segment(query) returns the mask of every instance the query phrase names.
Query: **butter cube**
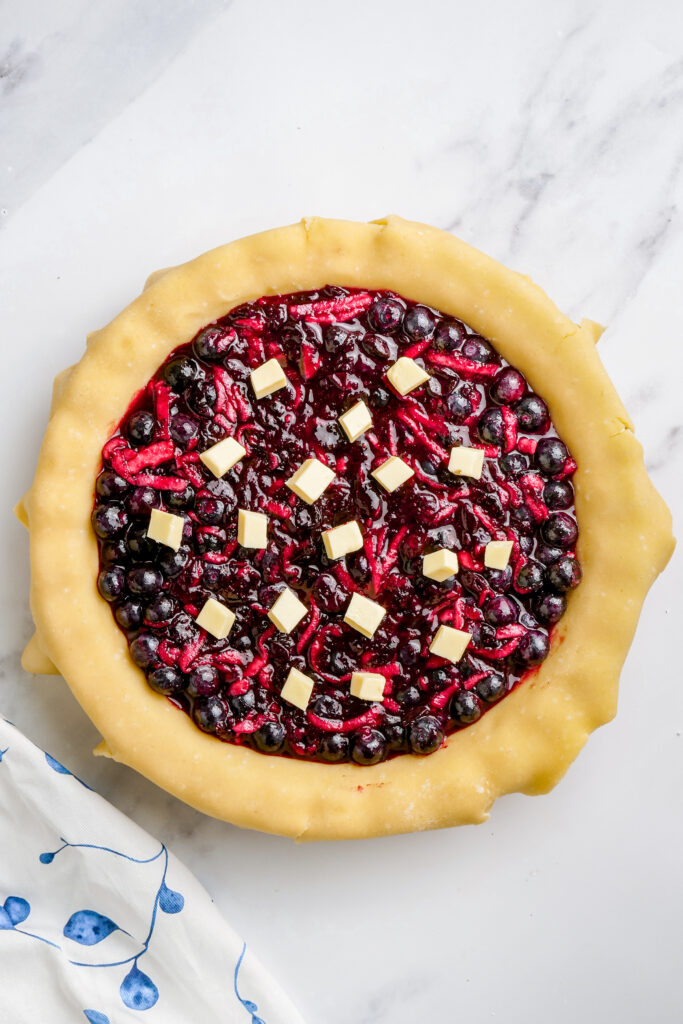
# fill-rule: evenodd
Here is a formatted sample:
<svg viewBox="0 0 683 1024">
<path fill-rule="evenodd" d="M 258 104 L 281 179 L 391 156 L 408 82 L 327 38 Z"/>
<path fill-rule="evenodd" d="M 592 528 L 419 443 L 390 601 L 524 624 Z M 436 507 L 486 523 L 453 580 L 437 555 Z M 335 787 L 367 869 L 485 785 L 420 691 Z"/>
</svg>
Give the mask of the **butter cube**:
<svg viewBox="0 0 683 1024">
<path fill-rule="evenodd" d="M 452 662 L 456 662 L 460 660 L 471 640 L 471 634 L 442 624 L 438 630 L 429 648 L 431 653 Z"/>
<path fill-rule="evenodd" d="M 368 701 L 383 701 L 384 689 L 386 683 L 386 679 L 382 674 L 366 672 L 353 672 L 351 678 L 350 693 L 357 698 Z"/>
<path fill-rule="evenodd" d="M 386 491 L 391 493 L 413 476 L 414 472 L 412 468 L 400 458 L 395 456 L 391 456 L 376 469 L 370 473 Z"/>
<path fill-rule="evenodd" d="M 260 399 L 287 385 L 287 379 L 282 367 L 276 358 L 272 358 L 252 371 L 250 375 L 251 384 L 257 399 Z"/>
<path fill-rule="evenodd" d="M 482 449 L 474 448 L 463 446 L 454 446 L 451 450 L 448 468 L 451 473 L 460 476 L 467 476 L 477 480 L 481 478 L 483 466 L 484 454 Z"/>
<path fill-rule="evenodd" d="M 354 551 L 361 549 L 363 545 L 363 538 L 357 521 L 353 520 L 323 532 L 322 537 L 327 556 L 331 559 L 338 559 Z"/>
<path fill-rule="evenodd" d="M 317 501 L 335 477 L 334 471 L 315 458 L 306 459 L 296 472 L 286 482 L 287 487 L 308 504 L 312 504 Z"/>
<path fill-rule="evenodd" d="M 486 568 L 499 570 L 503 570 L 507 567 L 512 549 L 513 543 L 510 541 L 491 541 L 486 546 L 484 556 L 484 563 Z"/>
<path fill-rule="evenodd" d="M 357 593 L 353 593 L 344 617 L 344 621 L 366 637 L 371 639 L 386 613 L 385 609 L 375 602 Z"/>
<path fill-rule="evenodd" d="M 246 548 L 264 549 L 267 545 L 267 536 L 268 516 L 262 513 L 255 512 L 239 509 L 238 514 L 238 543 Z"/>
<path fill-rule="evenodd" d="M 308 608 L 291 589 L 286 588 L 278 597 L 267 614 L 269 618 L 281 632 L 290 633 L 308 613 Z"/>
<path fill-rule="evenodd" d="M 220 478 L 245 456 L 246 450 L 241 444 L 232 437 L 226 437 L 199 455 L 201 461 L 215 477 Z"/>
<path fill-rule="evenodd" d="M 229 633 L 235 620 L 235 614 L 228 608 L 213 598 L 208 598 L 196 619 L 197 624 L 217 639 L 224 639 Z"/>
<path fill-rule="evenodd" d="M 366 431 L 372 428 L 373 423 L 371 414 L 365 403 L 361 400 L 339 417 L 339 421 L 350 442 L 353 442 Z"/>
<path fill-rule="evenodd" d="M 147 532 L 148 538 L 171 548 L 176 552 L 181 545 L 185 521 L 183 517 L 157 509 L 152 509 Z"/>
<path fill-rule="evenodd" d="M 289 672 L 284 685 L 281 690 L 281 695 L 282 699 L 305 711 L 308 705 L 314 684 L 314 680 L 293 667 Z"/>
<path fill-rule="evenodd" d="M 423 557 L 423 575 L 431 579 L 441 582 L 451 577 L 459 571 L 459 565 L 457 553 L 445 548 L 441 548 L 436 551 L 429 553 Z"/>
<path fill-rule="evenodd" d="M 430 375 L 410 357 L 402 356 L 387 371 L 386 375 L 392 385 L 401 395 L 405 396 L 424 383 L 429 379 Z"/>
</svg>

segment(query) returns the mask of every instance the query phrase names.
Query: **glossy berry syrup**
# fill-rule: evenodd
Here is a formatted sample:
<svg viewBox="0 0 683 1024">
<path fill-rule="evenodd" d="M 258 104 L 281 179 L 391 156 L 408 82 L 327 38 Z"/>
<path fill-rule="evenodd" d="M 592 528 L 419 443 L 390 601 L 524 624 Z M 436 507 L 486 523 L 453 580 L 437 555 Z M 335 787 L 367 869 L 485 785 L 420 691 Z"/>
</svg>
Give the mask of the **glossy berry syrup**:
<svg viewBox="0 0 683 1024">
<path fill-rule="evenodd" d="M 131 656 L 153 687 L 191 715 L 198 727 L 228 742 L 252 746 L 261 752 L 366 765 L 400 753 L 428 754 L 438 749 L 448 734 L 475 721 L 547 656 L 551 629 L 564 612 L 567 592 L 580 582 L 572 475 L 576 464 L 553 428 L 544 402 L 486 340 L 458 321 L 389 293 L 327 287 L 319 292 L 263 298 L 231 312 L 172 353 L 134 403 L 104 449 L 92 522 L 100 544 L 99 590 L 128 639 Z M 335 479 L 317 502 L 305 505 L 284 483 L 311 456 L 335 469 Z M 365 548 L 331 563 L 325 555 L 320 532 L 353 519 L 361 526 Z M 382 604 L 387 614 L 371 640 L 342 621 L 353 591 Z M 279 632 L 266 615 L 285 585 L 295 591 L 310 611 L 291 635 Z M 153 507 L 185 516 L 184 539 L 178 553 L 147 538 L 147 528 Z M 233 435 L 248 452 L 222 479 L 214 478 L 197 454 Z M 413 357 L 432 377 L 404 398 L 387 383 L 386 372 L 400 355 Z M 233 609 L 237 618 L 227 639 L 218 641 L 197 626 L 196 617 L 209 596 Z M 237 543 L 237 509 L 265 512 L 269 518 L 267 549 L 245 549 Z M 428 652 L 440 624 L 467 631 L 473 637 L 464 656 L 455 665 Z M 255 400 L 249 372 L 273 357 L 283 364 L 289 384 L 264 399 Z M 448 472 L 450 447 L 461 444 L 485 449 L 484 471 L 479 481 Z M 458 552 L 460 572 L 441 584 L 422 575 L 422 555 L 442 547 Z M 414 476 L 391 494 L 384 491 L 369 473 L 393 454 L 414 468 Z M 362 701 L 348 692 L 352 671 L 381 672 L 387 681 L 383 703 Z M 371 409 L 374 428 L 350 444 L 337 419 L 361 397 Z M 316 681 L 306 712 L 282 700 L 279 693 L 291 667 Z M 490 540 L 514 541 L 509 566 L 501 571 L 484 569 L 484 549 Z"/>
</svg>

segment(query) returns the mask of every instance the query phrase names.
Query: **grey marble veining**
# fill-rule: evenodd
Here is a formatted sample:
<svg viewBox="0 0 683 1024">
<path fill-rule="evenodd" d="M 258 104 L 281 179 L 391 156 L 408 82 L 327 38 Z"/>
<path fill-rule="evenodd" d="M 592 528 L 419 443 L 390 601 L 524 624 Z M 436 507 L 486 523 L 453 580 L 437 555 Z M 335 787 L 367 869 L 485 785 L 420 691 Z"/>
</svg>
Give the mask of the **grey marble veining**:
<svg viewBox="0 0 683 1024">
<path fill-rule="evenodd" d="M 148 273 L 241 234 L 316 213 L 364 219 L 395 212 L 446 227 L 537 280 L 568 314 L 608 323 L 599 351 L 632 416 L 654 479 L 674 510 L 679 533 L 683 507 L 682 302 L 683 9 L 669 0 L 550 4 L 535 0 L 473 4 L 294 0 L 104 3 L 5 0 L 0 36 L 0 315 L 4 381 L 19 382 L 2 393 L 3 444 L 2 581 L 0 588 L 0 709 L 184 859 L 310 1018 L 327 1024 L 403 1024 L 434 1019 L 514 1024 L 676 1021 L 680 1018 L 678 975 L 683 720 L 678 663 L 681 569 L 679 554 L 648 600 L 624 671 L 618 719 L 595 735 L 558 789 L 537 801 L 515 795 L 498 803 L 488 824 L 472 829 L 303 848 L 204 818 L 126 769 L 89 756 L 98 735 L 59 679 L 27 677 L 19 667 L 19 650 L 30 635 L 26 539 L 9 506 L 30 485 L 54 373 L 80 356 L 85 334 L 113 316 L 136 293 Z"/>
</svg>

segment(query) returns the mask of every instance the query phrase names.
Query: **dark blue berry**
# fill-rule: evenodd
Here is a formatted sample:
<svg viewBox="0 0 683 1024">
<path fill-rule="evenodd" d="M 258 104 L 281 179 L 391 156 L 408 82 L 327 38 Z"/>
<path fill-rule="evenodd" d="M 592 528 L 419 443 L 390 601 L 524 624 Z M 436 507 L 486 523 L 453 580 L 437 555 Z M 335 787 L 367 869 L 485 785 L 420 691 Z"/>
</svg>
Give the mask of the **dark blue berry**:
<svg viewBox="0 0 683 1024">
<path fill-rule="evenodd" d="M 445 320 L 440 323 L 436 330 L 433 342 L 434 348 L 440 351 L 450 352 L 460 349 L 467 336 L 467 332 L 464 326 L 460 321 L 454 320 Z"/>
<path fill-rule="evenodd" d="M 568 556 L 564 556 L 560 558 L 549 567 L 547 574 L 549 584 L 556 590 L 563 593 L 572 589 L 578 585 L 582 577 L 582 573 L 580 565 L 576 558 Z"/>
<path fill-rule="evenodd" d="M 411 750 L 414 754 L 425 755 L 430 754 L 437 750 L 442 744 L 444 739 L 444 733 L 439 720 L 432 716 L 424 716 L 413 721 L 408 730 L 408 738 Z"/>
<path fill-rule="evenodd" d="M 98 577 L 98 589 L 100 594 L 106 601 L 111 602 L 116 600 L 123 594 L 125 587 L 125 571 L 119 566 L 112 566 L 101 571 Z"/>
<path fill-rule="evenodd" d="M 139 667 L 145 669 L 154 666 L 158 661 L 158 651 L 159 641 L 157 637 L 149 633 L 141 633 L 130 645 L 130 653 L 133 660 Z"/>
<path fill-rule="evenodd" d="M 213 416 L 217 399 L 217 393 L 215 385 L 209 380 L 201 381 L 194 381 L 189 390 L 187 400 L 189 407 L 198 415 L 204 417 Z"/>
<path fill-rule="evenodd" d="M 506 691 L 505 679 L 502 675 L 495 673 L 491 673 L 476 683 L 474 688 L 479 698 L 487 703 L 493 703 L 500 699 Z"/>
<path fill-rule="evenodd" d="M 253 690 L 247 690 L 244 694 L 238 695 L 230 698 L 229 702 L 232 710 L 235 716 L 240 719 L 244 718 L 255 709 L 255 694 Z"/>
<path fill-rule="evenodd" d="M 165 501 L 167 506 L 173 510 L 188 508 L 192 503 L 194 499 L 194 488 L 188 483 L 183 491 L 171 491 L 165 492 Z"/>
<path fill-rule="evenodd" d="M 421 702 L 422 698 L 421 692 L 417 686 L 409 684 L 400 688 L 396 694 L 396 699 L 402 707 L 407 709 L 418 706 Z"/>
<path fill-rule="evenodd" d="M 318 605 L 325 611 L 329 613 L 337 613 L 342 611 L 348 603 L 349 595 L 347 591 L 332 573 L 321 573 L 314 584 L 313 591 Z"/>
<path fill-rule="evenodd" d="M 543 493 L 543 499 L 547 507 L 552 510 L 557 510 L 570 508 L 574 502 L 574 493 L 573 488 L 570 482 L 566 480 L 550 480 L 545 486 Z"/>
<path fill-rule="evenodd" d="M 526 667 L 532 667 L 541 663 L 547 656 L 549 649 L 549 643 L 547 635 L 539 630 L 531 630 L 523 635 L 515 651 L 515 656 L 516 660 Z"/>
<path fill-rule="evenodd" d="M 92 513 L 92 522 L 93 528 L 98 537 L 105 540 L 115 536 L 123 532 L 128 524 L 128 516 L 125 510 L 121 506 L 114 504 L 97 506 Z"/>
<path fill-rule="evenodd" d="M 525 594 L 537 591 L 543 586 L 545 575 L 544 567 L 536 561 L 529 561 L 520 567 L 514 578 L 514 586 L 518 593 Z"/>
<path fill-rule="evenodd" d="M 173 551 L 170 547 L 163 546 L 157 558 L 157 564 L 164 574 L 170 578 L 176 578 L 187 564 L 189 557 L 189 551 L 187 547 L 180 547 L 177 551 Z"/>
<path fill-rule="evenodd" d="M 343 714 L 343 708 L 340 701 L 329 695 L 321 695 L 313 702 L 312 710 L 314 714 L 321 718 L 332 719 L 340 719 Z"/>
<path fill-rule="evenodd" d="M 350 332 L 339 324 L 331 324 L 324 327 L 323 338 L 325 349 L 330 353 L 336 353 L 341 351 L 348 345 L 350 337 Z"/>
<path fill-rule="evenodd" d="M 146 608 L 145 616 L 145 620 L 150 623 L 157 624 L 168 622 L 173 616 L 177 609 L 176 601 L 167 593 L 161 592 L 154 599 Z"/>
<path fill-rule="evenodd" d="M 127 499 L 127 508 L 131 515 L 136 516 L 144 516 L 149 517 L 152 509 L 160 507 L 161 501 L 159 493 L 150 487 L 144 486 L 136 486 Z"/>
<path fill-rule="evenodd" d="M 418 305 L 408 310 L 404 317 L 403 326 L 403 330 L 408 337 L 414 341 L 418 341 L 425 340 L 431 337 L 434 332 L 436 324 L 435 318 L 431 311 L 426 307 Z"/>
<path fill-rule="evenodd" d="M 195 512 L 199 520 L 206 524 L 213 525 L 217 525 L 222 522 L 226 510 L 224 502 L 219 498 L 212 495 L 201 494 L 195 500 Z"/>
<path fill-rule="evenodd" d="M 323 735 L 319 743 L 318 752 L 319 756 L 324 760 L 331 763 L 339 762 L 347 759 L 349 748 L 349 739 L 345 734 L 336 732 L 330 732 Z"/>
<path fill-rule="evenodd" d="M 208 696 L 217 692 L 219 688 L 220 682 L 219 674 L 215 667 L 209 664 L 202 664 L 195 667 L 190 674 L 187 681 L 186 688 L 188 695 L 195 697 L 201 697 Z"/>
<path fill-rule="evenodd" d="M 382 335 L 372 333 L 368 333 L 363 337 L 362 346 L 365 352 L 371 357 L 389 362 L 395 361 L 398 354 L 396 342 Z"/>
<path fill-rule="evenodd" d="M 498 627 L 508 625 L 516 621 L 519 613 L 519 606 L 510 598 L 504 595 L 498 595 L 488 601 L 484 608 L 484 612 L 486 620 L 489 624 Z"/>
<path fill-rule="evenodd" d="M 495 352 L 490 343 L 483 338 L 477 335 L 469 335 L 466 339 L 462 347 L 462 352 L 463 356 L 475 362 L 482 363 L 489 363 L 495 359 Z"/>
<path fill-rule="evenodd" d="M 534 459 L 536 466 L 543 472 L 551 476 L 558 475 L 564 468 L 569 454 L 566 446 L 560 439 L 551 437 L 552 438 L 544 438 L 539 441 L 535 450 Z"/>
<path fill-rule="evenodd" d="M 526 380 L 520 372 L 511 367 L 506 367 L 497 373 L 492 382 L 489 393 L 492 400 L 501 405 L 510 405 L 518 401 L 523 397 L 526 390 Z"/>
<path fill-rule="evenodd" d="M 502 471 L 508 476 L 514 476 L 519 474 L 528 469 L 528 463 L 526 458 L 518 452 L 511 452 L 503 457 L 499 460 L 499 465 Z"/>
<path fill-rule="evenodd" d="M 384 758 L 386 750 L 385 738 L 380 731 L 370 728 L 363 728 L 354 737 L 351 748 L 351 757 L 354 762 L 360 765 L 372 765 L 378 763 Z"/>
<path fill-rule="evenodd" d="M 158 692 L 166 696 L 172 696 L 182 692 L 184 681 L 183 673 L 177 668 L 169 665 L 162 665 L 150 673 L 147 678 L 149 685 Z"/>
<path fill-rule="evenodd" d="M 466 395 L 460 390 L 456 388 L 446 397 L 446 404 L 450 414 L 455 423 L 461 423 L 472 413 L 472 406 Z"/>
<path fill-rule="evenodd" d="M 224 699 L 217 695 L 211 695 L 206 697 L 197 698 L 194 703 L 192 712 L 195 723 L 205 732 L 215 732 L 217 728 L 226 726 L 228 717 L 228 709 Z"/>
<path fill-rule="evenodd" d="M 390 401 L 391 395 L 388 390 L 378 385 L 371 393 L 369 397 L 369 405 L 374 409 L 381 409 L 386 407 Z"/>
<path fill-rule="evenodd" d="M 566 609 L 566 598 L 561 594 L 545 593 L 538 598 L 535 607 L 535 612 L 538 619 L 544 624 L 551 625 L 559 621 Z"/>
<path fill-rule="evenodd" d="M 368 322 L 373 329 L 381 333 L 392 333 L 400 327 L 405 311 L 405 306 L 400 300 L 387 296 L 376 298 L 366 315 Z"/>
<path fill-rule="evenodd" d="M 126 434 L 133 445 L 138 445 L 145 446 L 150 444 L 153 440 L 155 428 L 155 418 L 149 411 L 141 410 L 131 414 L 126 424 Z"/>
<path fill-rule="evenodd" d="M 278 721 L 266 721 L 254 734 L 254 741 L 256 748 L 265 753 L 276 754 L 280 752 L 284 745 L 286 736 L 284 726 Z"/>
<path fill-rule="evenodd" d="M 457 692 L 451 700 L 450 709 L 451 716 L 458 724 L 470 724 L 477 720 L 481 715 L 482 711 L 479 699 L 473 691 L 462 690 Z"/>
<path fill-rule="evenodd" d="M 181 446 L 187 445 L 191 440 L 197 436 L 199 429 L 198 423 L 191 417 L 182 413 L 178 413 L 170 419 L 169 428 L 171 437 Z"/>
<path fill-rule="evenodd" d="M 199 370 L 197 362 L 191 358 L 177 358 L 165 364 L 163 371 L 164 381 L 175 391 L 179 393 L 184 391 L 197 377 Z"/>
<path fill-rule="evenodd" d="M 565 513 L 559 512 L 550 515 L 542 525 L 541 532 L 544 541 L 552 546 L 560 547 L 564 549 L 572 547 L 576 542 L 578 535 L 578 529 L 575 520 Z"/>
<path fill-rule="evenodd" d="M 531 433 L 537 433 L 541 431 L 547 426 L 549 417 L 548 409 L 544 401 L 538 395 L 530 394 L 521 399 L 514 407 L 520 431 Z"/>
<path fill-rule="evenodd" d="M 120 497 L 126 494 L 129 488 L 127 481 L 121 477 L 112 470 L 105 470 L 97 477 L 96 487 L 96 491 L 99 496 L 105 498 L 113 498 Z"/>
<path fill-rule="evenodd" d="M 226 353 L 232 335 L 219 326 L 212 325 L 205 328 L 196 336 L 193 342 L 193 348 L 196 356 L 205 361 L 214 362 L 220 359 Z"/>
<path fill-rule="evenodd" d="M 134 599 L 127 599 L 118 606 L 115 611 L 115 616 L 118 623 L 124 630 L 135 630 L 142 624 L 144 612 L 142 603 L 138 600 Z"/>
<path fill-rule="evenodd" d="M 477 430 L 481 440 L 488 444 L 499 446 L 505 445 L 505 423 L 501 410 L 496 408 L 486 410 L 479 419 L 477 426 Z"/>
<path fill-rule="evenodd" d="M 160 590 L 163 584 L 163 576 L 161 572 L 153 566 L 149 565 L 143 565 L 130 569 L 127 574 L 127 584 L 132 593 L 140 595 L 150 595 L 155 593 Z"/>
</svg>

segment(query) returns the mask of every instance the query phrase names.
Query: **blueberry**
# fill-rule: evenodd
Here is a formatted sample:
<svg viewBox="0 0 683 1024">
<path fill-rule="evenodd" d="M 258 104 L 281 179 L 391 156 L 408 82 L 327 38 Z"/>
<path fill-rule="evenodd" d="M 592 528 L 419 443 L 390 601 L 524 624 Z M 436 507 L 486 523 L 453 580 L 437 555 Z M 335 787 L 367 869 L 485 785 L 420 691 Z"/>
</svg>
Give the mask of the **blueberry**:
<svg viewBox="0 0 683 1024">
<path fill-rule="evenodd" d="M 182 413 L 178 413 L 170 418 L 169 428 L 171 437 L 181 446 L 187 445 L 191 440 L 197 436 L 199 429 L 197 422 L 191 417 Z"/>
<path fill-rule="evenodd" d="M 565 513 L 560 512 L 551 514 L 541 527 L 541 533 L 544 541 L 553 546 L 560 547 L 564 549 L 572 547 L 576 542 L 578 535 L 578 529 L 575 520 Z"/>
<path fill-rule="evenodd" d="M 196 356 L 200 359 L 210 362 L 215 362 L 225 354 L 232 336 L 218 325 L 205 327 L 195 338 L 193 342 L 193 349 Z"/>
<path fill-rule="evenodd" d="M 456 388 L 446 397 L 446 405 L 451 416 L 456 423 L 461 423 L 472 413 L 472 406 L 466 395 L 460 390 Z"/>
<path fill-rule="evenodd" d="M 404 317 L 405 307 L 401 301 L 390 296 L 381 296 L 376 298 L 367 313 L 367 321 L 374 330 L 382 333 L 392 333 L 398 329 Z"/>
<path fill-rule="evenodd" d="M 350 332 L 339 324 L 330 324 L 325 327 L 323 333 L 323 340 L 325 349 L 330 353 L 337 353 L 346 347 L 349 341 L 350 336 Z"/>
<path fill-rule="evenodd" d="M 495 352 L 491 344 L 485 339 L 477 335 L 469 335 L 466 339 L 462 347 L 462 352 L 463 356 L 477 363 L 487 363 L 495 360 Z"/>
<path fill-rule="evenodd" d="M 572 589 L 578 585 L 582 577 L 582 573 L 580 565 L 576 558 L 568 556 L 563 556 L 551 565 L 548 570 L 548 581 L 553 588 L 558 591 L 563 593 Z"/>
<path fill-rule="evenodd" d="M 496 673 L 491 673 L 476 683 L 474 688 L 479 698 L 487 703 L 493 703 L 500 699 L 504 694 L 506 690 L 505 678 L 501 675 Z"/>
<path fill-rule="evenodd" d="M 189 551 L 187 547 L 180 547 L 176 552 L 164 545 L 157 559 L 157 564 L 164 574 L 170 578 L 176 577 L 188 563 L 189 555 Z"/>
<path fill-rule="evenodd" d="M 461 690 L 455 694 L 451 701 L 450 708 L 451 717 L 460 724 L 470 724 L 477 720 L 481 715 L 482 711 L 479 699 L 473 691 Z"/>
<path fill-rule="evenodd" d="M 91 519 L 94 532 L 102 539 L 107 539 L 122 533 L 128 524 L 128 516 L 125 510 L 121 506 L 114 504 L 98 506 L 94 509 Z"/>
<path fill-rule="evenodd" d="M 115 614 L 116 620 L 123 630 L 133 630 L 138 628 L 143 622 L 143 607 L 141 601 L 134 599 L 127 599 L 120 604 L 116 609 Z"/>
<path fill-rule="evenodd" d="M 526 667 L 532 667 L 538 665 L 546 658 L 549 648 L 549 643 L 547 635 L 539 630 L 529 630 L 521 639 L 515 651 L 515 656 L 516 660 Z"/>
<path fill-rule="evenodd" d="M 433 335 L 436 324 L 435 318 L 431 311 L 425 306 L 416 305 L 408 310 L 404 317 L 403 326 L 403 330 L 408 337 L 414 341 L 420 341 L 428 339 Z"/>
<path fill-rule="evenodd" d="M 510 366 L 501 370 L 493 379 L 490 390 L 490 398 L 501 405 L 510 405 L 518 401 L 523 397 L 526 390 L 526 380 L 520 372 Z"/>
<path fill-rule="evenodd" d="M 486 621 L 491 625 L 497 627 L 508 625 L 516 621 L 519 613 L 519 608 L 515 601 L 504 595 L 499 595 L 490 599 L 485 606 L 484 611 Z"/>
<path fill-rule="evenodd" d="M 149 595 L 154 594 L 161 589 L 163 582 L 163 576 L 161 572 L 152 565 L 141 565 L 128 571 L 127 576 L 127 580 L 128 586 L 132 593 L 142 595 Z"/>
<path fill-rule="evenodd" d="M 332 573 L 322 573 L 317 579 L 313 589 L 316 601 L 323 610 L 329 613 L 337 613 L 343 610 L 348 602 L 349 594 Z"/>
<path fill-rule="evenodd" d="M 184 678 L 182 672 L 176 667 L 167 665 L 163 665 L 153 671 L 147 676 L 147 680 L 150 686 L 161 694 L 168 696 L 172 696 L 182 691 L 184 682 Z"/>
<path fill-rule="evenodd" d="M 499 570 L 492 569 L 488 570 L 488 582 L 491 588 L 497 592 L 504 592 L 509 589 L 512 583 L 512 576 L 513 574 L 512 567 L 508 565 L 505 569 Z"/>
<path fill-rule="evenodd" d="M 421 755 L 431 754 L 443 744 L 444 734 L 438 719 L 432 716 L 424 716 L 412 722 L 408 730 L 408 740 L 413 753 Z"/>
<path fill-rule="evenodd" d="M 434 348 L 440 351 L 450 352 L 460 349 L 464 341 L 467 337 L 467 332 L 465 327 L 459 320 L 444 320 L 438 326 L 436 330 L 433 342 Z"/>
<path fill-rule="evenodd" d="M 189 390 L 187 400 L 189 406 L 198 416 L 207 417 L 213 416 L 217 399 L 217 393 L 215 385 L 209 380 L 198 380 L 193 383 Z"/>
<path fill-rule="evenodd" d="M 128 556 L 138 561 L 142 560 L 147 561 L 154 559 L 159 546 L 155 541 L 149 539 L 147 525 L 141 525 L 132 526 L 128 531 L 126 537 L 126 542 L 128 549 Z"/>
<path fill-rule="evenodd" d="M 574 502 L 574 491 L 570 482 L 565 480 L 551 480 L 546 483 L 543 493 L 543 499 L 547 507 L 552 510 L 566 509 L 571 507 Z"/>
<path fill-rule="evenodd" d="M 183 491 L 172 491 L 166 492 L 165 500 L 168 507 L 175 510 L 189 507 L 192 503 L 194 499 L 194 488 L 188 483 Z"/>
<path fill-rule="evenodd" d="M 369 397 L 369 405 L 374 409 L 381 409 L 386 407 L 390 400 L 391 396 L 389 391 L 381 386 L 377 386 L 371 393 Z"/>
<path fill-rule="evenodd" d="M 181 357 L 166 363 L 163 369 L 163 376 L 166 383 L 175 391 L 179 393 L 183 392 L 196 379 L 199 372 L 199 368 L 197 363 L 194 359 Z"/>
<path fill-rule="evenodd" d="M 127 493 L 129 486 L 126 480 L 121 477 L 112 470 L 105 470 L 97 477 L 96 487 L 96 491 L 99 496 L 105 498 L 113 498 L 120 497 Z"/>
<path fill-rule="evenodd" d="M 514 585 L 518 593 L 525 594 L 537 591 L 543 586 L 545 576 L 545 572 L 543 566 L 537 562 L 529 560 L 518 571 L 515 576 Z"/>
<path fill-rule="evenodd" d="M 388 748 L 393 751 L 405 750 L 407 741 L 406 730 L 401 723 L 400 717 L 393 715 L 386 715 L 383 721 L 382 730 L 385 737 Z"/>
<path fill-rule="evenodd" d="M 195 538 L 197 550 L 200 554 L 220 551 L 224 546 L 226 542 L 225 530 L 219 528 L 217 533 L 205 531 L 207 530 L 197 531 Z"/>
<path fill-rule="evenodd" d="M 538 433 L 546 427 L 549 418 L 548 409 L 544 401 L 538 395 L 530 394 L 521 399 L 514 407 L 520 431 L 531 433 Z"/>
<path fill-rule="evenodd" d="M 254 741 L 255 745 L 260 751 L 265 753 L 276 754 L 280 752 L 284 745 L 286 736 L 284 726 L 278 721 L 267 721 L 254 734 Z"/>
<path fill-rule="evenodd" d="M 500 459 L 499 464 L 502 471 L 508 476 L 514 476 L 522 473 L 528 469 L 528 463 L 526 458 L 522 455 L 516 452 L 511 452 Z"/>
<path fill-rule="evenodd" d="M 535 554 L 536 559 L 546 565 L 550 565 L 563 555 L 563 552 L 561 548 L 541 543 L 537 546 Z"/>
<path fill-rule="evenodd" d="M 312 709 L 313 713 L 321 718 L 334 719 L 340 719 L 343 714 L 343 708 L 341 702 L 329 695 L 322 695 L 315 700 Z"/>
<path fill-rule="evenodd" d="M 149 445 L 152 441 L 155 429 L 155 417 L 148 411 L 141 410 L 131 414 L 126 424 L 126 433 L 131 443 L 135 445 Z"/>
<path fill-rule="evenodd" d="M 131 515 L 136 516 L 144 516 L 149 517 L 152 509 L 160 507 L 161 502 L 159 493 L 152 488 L 145 486 L 136 486 L 127 500 L 127 508 Z"/>
<path fill-rule="evenodd" d="M 362 346 L 364 350 L 370 357 L 386 361 L 395 361 L 398 353 L 396 343 L 392 340 L 382 335 L 371 333 L 367 333 L 362 340 Z"/>
<path fill-rule="evenodd" d="M 225 514 L 225 504 L 221 499 L 211 495 L 198 495 L 195 501 L 195 512 L 199 520 L 205 524 L 214 525 L 221 523 Z"/>
<path fill-rule="evenodd" d="M 349 742 L 348 738 L 345 734 L 336 732 L 330 732 L 323 735 L 319 743 L 318 752 L 319 756 L 324 760 L 331 763 L 339 762 L 345 760 L 348 756 L 349 746 Z"/>
<path fill-rule="evenodd" d="M 541 471 L 551 476 L 556 475 L 564 469 L 569 454 L 566 446 L 560 439 L 551 437 L 552 438 L 544 438 L 539 441 L 535 451 L 534 459 L 537 466 Z"/>
<path fill-rule="evenodd" d="M 158 651 L 159 641 L 157 637 L 149 633 L 141 633 L 130 645 L 130 654 L 134 662 L 141 668 L 145 669 L 154 666 L 158 661 Z"/>
<path fill-rule="evenodd" d="M 386 744 L 384 736 L 380 731 L 370 728 L 363 728 L 354 737 L 351 749 L 351 757 L 354 762 L 360 765 L 372 765 L 378 763 L 384 758 L 386 750 Z"/>
<path fill-rule="evenodd" d="M 173 616 L 177 609 L 176 601 L 167 593 L 161 591 L 147 607 L 145 613 L 145 620 L 154 624 L 168 622 Z"/>
<path fill-rule="evenodd" d="M 129 550 L 125 538 L 121 536 L 112 539 L 102 544 L 100 554 L 102 564 L 117 562 L 126 561 L 129 555 Z"/>
<path fill-rule="evenodd" d="M 125 572 L 121 567 L 115 565 L 101 571 L 98 577 L 98 589 L 100 594 L 106 601 L 110 602 L 114 601 L 123 594 L 125 587 Z"/>
<path fill-rule="evenodd" d="M 217 692 L 220 684 L 219 674 L 215 667 L 209 664 L 200 664 L 195 667 L 190 674 L 186 686 L 186 692 L 192 697 L 201 697 L 208 696 Z"/>
<path fill-rule="evenodd" d="M 248 714 L 255 709 L 255 694 L 253 690 L 248 690 L 244 693 L 230 698 L 230 706 L 235 716 L 240 719 L 247 717 Z"/>
<path fill-rule="evenodd" d="M 407 667 L 414 665 L 418 662 L 421 652 L 421 640 L 414 638 L 403 643 L 399 646 L 398 657 L 401 664 Z"/>
<path fill-rule="evenodd" d="M 560 594 L 546 593 L 539 597 L 535 605 L 535 612 L 538 619 L 542 622 L 549 625 L 556 623 L 562 616 L 566 609 L 566 600 L 564 596 Z"/>
<path fill-rule="evenodd" d="M 218 727 L 224 727 L 227 723 L 228 709 L 224 699 L 216 694 L 196 699 L 193 706 L 192 713 L 195 722 L 204 732 L 215 732 Z"/>
<path fill-rule="evenodd" d="M 505 422 L 501 410 L 497 408 L 491 408 L 484 412 L 480 418 L 477 425 L 477 429 L 479 436 L 485 443 L 502 447 L 505 443 Z"/>
</svg>

